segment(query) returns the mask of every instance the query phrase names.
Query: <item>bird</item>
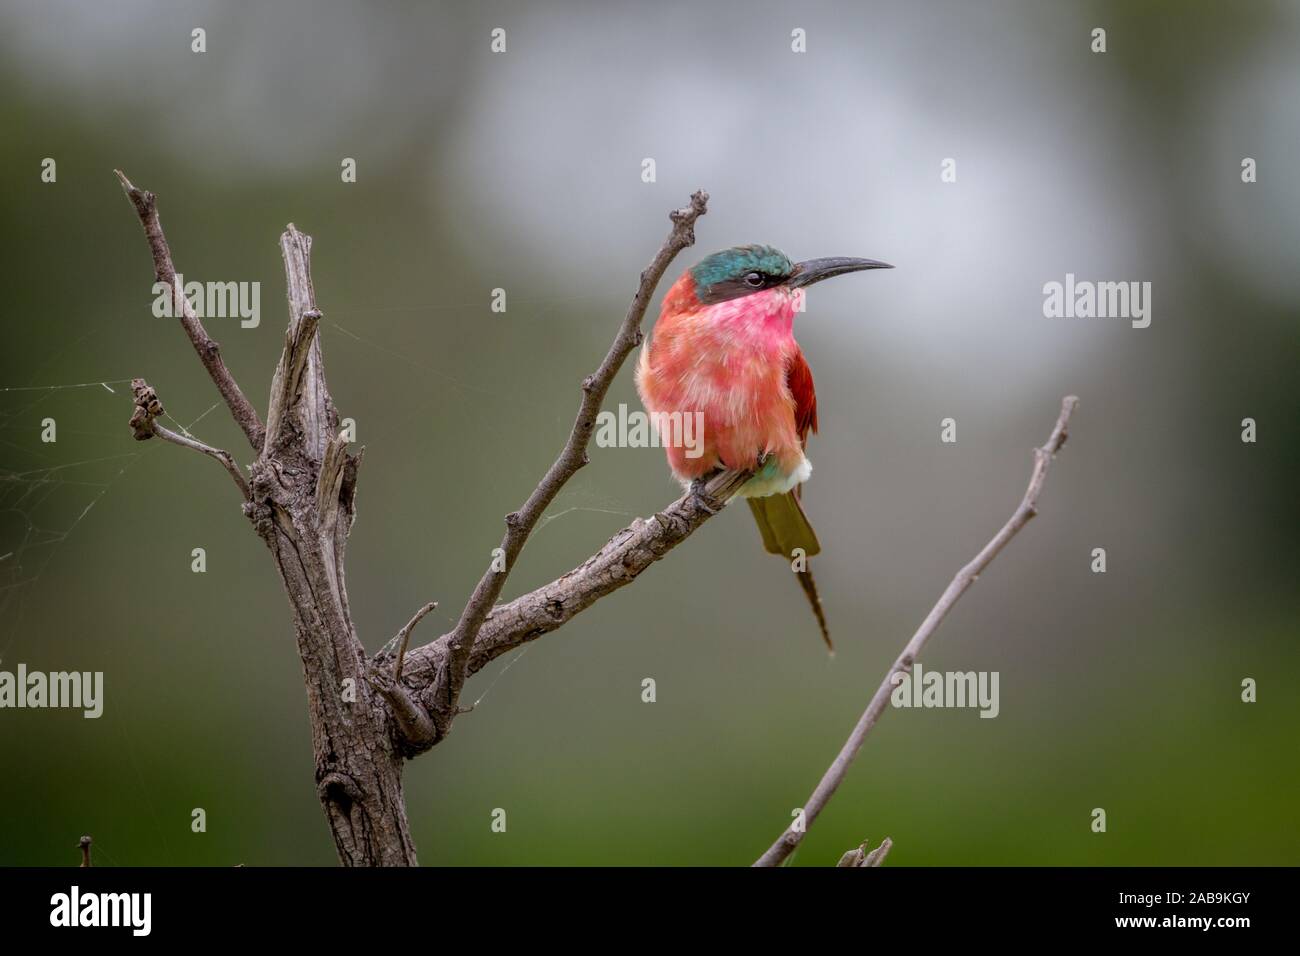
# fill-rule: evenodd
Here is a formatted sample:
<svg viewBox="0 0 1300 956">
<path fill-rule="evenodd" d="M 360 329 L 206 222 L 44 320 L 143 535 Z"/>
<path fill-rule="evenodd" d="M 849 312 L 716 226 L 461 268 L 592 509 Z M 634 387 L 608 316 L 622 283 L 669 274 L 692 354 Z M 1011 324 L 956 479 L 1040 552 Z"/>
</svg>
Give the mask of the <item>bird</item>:
<svg viewBox="0 0 1300 956">
<path fill-rule="evenodd" d="M 806 559 L 820 553 L 821 545 L 802 505 L 802 487 L 813 471 L 806 452 L 809 435 L 818 431 L 817 398 L 811 369 L 792 331 L 806 288 L 826 279 L 858 271 L 894 268 L 874 259 L 834 257 L 795 262 L 771 245 L 742 245 L 711 254 L 683 273 L 665 293 L 659 317 L 637 360 L 636 390 L 658 432 L 675 412 L 700 423 L 700 432 L 691 444 L 660 433 L 672 474 L 688 490 L 699 490 L 707 476 L 719 469 L 754 473 L 736 492 L 748 502 L 766 551 L 789 560 L 812 609 L 829 654 L 835 653 L 821 601 Z"/>
</svg>

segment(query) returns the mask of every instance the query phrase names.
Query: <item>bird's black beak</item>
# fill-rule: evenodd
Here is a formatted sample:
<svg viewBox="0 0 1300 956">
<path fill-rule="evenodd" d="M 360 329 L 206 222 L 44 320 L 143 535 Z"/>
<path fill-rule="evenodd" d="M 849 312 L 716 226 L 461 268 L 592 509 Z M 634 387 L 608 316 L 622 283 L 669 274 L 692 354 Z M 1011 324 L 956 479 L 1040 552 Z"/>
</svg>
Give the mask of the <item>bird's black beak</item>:
<svg viewBox="0 0 1300 956">
<path fill-rule="evenodd" d="M 894 268 L 890 264 L 875 260 L 845 257 L 831 257 L 807 260 L 796 264 L 793 275 L 785 283 L 792 288 L 805 287 L 825 279 L 857 271 Z"/>
</svg>

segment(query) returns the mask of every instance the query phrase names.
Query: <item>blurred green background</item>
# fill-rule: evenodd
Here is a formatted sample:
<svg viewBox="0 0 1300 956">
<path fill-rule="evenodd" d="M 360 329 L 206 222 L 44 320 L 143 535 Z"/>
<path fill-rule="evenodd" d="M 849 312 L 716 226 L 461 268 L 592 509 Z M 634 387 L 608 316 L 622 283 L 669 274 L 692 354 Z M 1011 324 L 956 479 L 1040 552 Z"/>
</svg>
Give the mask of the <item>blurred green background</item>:
<svg viewBox="0 0 1300 956">
<path fill-rule="evenodd" d="M 0 17 L 3 345 L 0 355 L 0 668 L 105 671 L 105 713 L 0 710 L 0 865 L 75 864 L 79 835 L 93 833 L 99 865 L 333 864 L 334 854 L 313 789 L 310 738 L 288 608 L 269 558 L 219 466 L 174 447 L 131 441 L 128 378 L 147 377 L 176 421 L 248 461 L 242 441 L 176 324 L 151 317 L 149 252 L 111 169 L 156 192 L 178 267 L 189 279 L 262 282 L 262 325 L 208 321 L 242 387 L 263 411 L 284 327 L 278 235 L 289 220 L 311 234 L 329 384 L 366 448 L 347 582 L 358 630 L 373 652 L 430 598 L 443 604 L 416 635 L 448 628 L 500 537 L 501 517 L 524 499 L 571 427 L 580 381 L 604 353 L 643 267 L 667 230 L 666 212 L 703 185 L 713 202 L 675 273 L 709 251 L 744 242 L 771 242 L 797 258 L 846 254 L 887 259 L 897 270 L 820 285 L 795 329 L 817 377 L 822 426 L 805 501 L 826 549 L 814 565 L 840 653 L 828 661 L 798 589 L 741 511 L 723 514 L 637 582 L 469 683 L 476 710 L 406 772 L 408 813 L 423 864 L 746 864 L 766 848 L 814 786 L 893 658 L 954 573 L 1010 515 L 1065 392 L 1082 397 L 1074 427 L 1033 522 L 962 601 L 922 658 L 926 668 L 1001 672 L 1001 716 L 982 721 L 973 710 L 888 711 L 794 863 L 826 866 L 864 839 L 894 838 L 890 864 L 1294 864 L 1299 860 L 1296 545 L 1300 10 L 1294 3 L 521 4 L 127 3 L 5 3 Z M 620 527 L 676 496 L 659 449 L 595 449 L 532 540 L 507 589 L 512 598 L 580 562 Z M 1089 279 L 1152 281 L 1153 323 L 1043 317 L 1041 287 L 1070 273 Z M 639 407 L 627 368 L 608 399 Z M 957 419 L 957 444 L 939 443 L 939 419 Z M 1107 548 L 1108 573 L 1090 573 L 1092 548 Z M 489 52 L 491 28 L 507 30 L 507 53 Z M 1092 808 L 1106 808 L 1108 833 L 1090 832 Z M 358 182 L 340 182 L 342 158 L 357 159 Z M 507 289 L 508 313 L 489 311 L 494 287 Z M 1244 677 L 1258 681 L 1258 703 L 1239 701 Z M 1258 443 L 1239 441 L 1245 416 L 1258 421 Z M 192 28 L 207 29 L 207 53 L 190 52 Z M 190 572 L 192 548 L 206 548 L 208 572 Z M 1089 51 L 1095 26 L 1107 28 L 1107 53 Z M 57 420 L 57 444 L 39 441 L 43 418 Z M 807 30 L 807 53 L 790 52 L 791 29 Z M 57 183 L 40 182 L 42 158 L 57 160 Z M 207 810 L 207 833 L 190 832 L 192 808 Z M 958 182 L 939 182 L 944 158 L 957 159 Z M 657 680 L 658 702 L 641 703 L 642 678 Z M 1241 183 L 1245 156 L 1258 161 L 1259 182 Z M 489 830 L 496 807 L 508 811 L 506 834 Z M 640 181 L 643 158 L 656 159 L 657 182 Z"/>
</svg>

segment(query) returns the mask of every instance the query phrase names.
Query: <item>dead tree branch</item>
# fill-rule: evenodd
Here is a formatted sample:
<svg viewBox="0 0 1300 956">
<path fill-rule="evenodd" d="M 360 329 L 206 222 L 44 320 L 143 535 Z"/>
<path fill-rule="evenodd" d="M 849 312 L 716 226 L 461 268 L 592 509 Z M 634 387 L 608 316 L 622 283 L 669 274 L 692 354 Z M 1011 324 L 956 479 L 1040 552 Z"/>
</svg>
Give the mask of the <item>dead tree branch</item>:
<svg viewBox="0 0 1300 956">
<path fill-rule="evenodd" d="M 344 551 L 355 514 L 356 481 L 361 455 L 349 455 L 339 430 L 339 420 L 328 391 L 317 333 L 320 319 L 310 275 L 310 239 L 291 224 L 281 238 L 287 286 L 289 314 L 285 342 L 271 391 L 269 429 L 264 428 L 182 294 L 152 193 L 135 188 L 121 172 L 118 176 L 141 221 L 152 252 L 157 280 L 170 286 L 183 328 L 256 454 L 246 483 L 229 454 L 157 425 L 162 405 L 144 382 L 139 380 L 132 426 L 138 438 L 155 436 L 218 458 L 245 492 L 244 512 L 270 550 L 290 602 L 307 693 L 316 769 L 316 788 L 341 862 L 346 865 L 415 865 L 416 857 L 407 822 L 401 781 L 403 717 L 367 679 L 367 660 L 351 620 L 344 578 Z"/>
<path fill-rule="evenodd" d="M 583 393 L 575 423 L 562 451 L 520 509 L 506 516 L 506 531 L 499 547 L 504 556 L 504 570 L 496 570 L 491 562 L 467 602 L 453 631 L 448 635 L 432 703 L 433 718 L 441 736 L 447 734 L 457 714 L 460 694 L 467 676 L 474 644 L 534 526 L 569 478 L 588 462 L 587 450 L 605 394 L 628 354 L 644 339 L 639 325 L 662 275 L 678 253 L 695 242 L 694 223 L 707 209 L 707 194 L 699 190 L 692 195 L 690 205 L 669 214 L 674 227 L 645 271 L 641 275 L 639 285 L 610 349 L 596 371 L 582 382 Z"/>
<path fill-rule="evenodd" d="M 220 347 L 207 333 L 202 323 L 196 316 L 178 283 L 175 269 L 167 242 L 158 216 L 156 197 L 153 193 L 139 189 L 119 170 L 114 170 L 126 194 L 133 204 L 144 230 L 153 258 L 156 281 L 164 284 L 173 290 L 173 307 L 191 343 L 238 425 L 247 437 L 254 450 L 260 450 L 263 438 L 263 427 L 257 414 L 225 365 L 220 353 Z"/>
<path fill-rule="evenodd" d="M 142 378 L 131 381 L 136 405 L 136 410 L 130 423 L 137 440 L 146 440 L 153 437 L 208 455 L 221 463 L 234 480 L 246 501 L 250 499 L 251 494 L 248 484 L 232 456 L 227 452 L 208 445 L 192 437 L 178 434 L 158 424 L 155 420 L 157 416 L 164 414 L 164 410 L 154 390 Z"/>
<path fill-rule="evenodd" d="M 423 606 L 399 632 L 397 636 L 399 643 L 393 674 L 394 679 L 400 681 L 402 676 L 404 658 L 409 642 L 410 635 L 414 629 L 424 617 L 438 607 L 438 602 L 430 602 Z"/>
<path fill-rule="evenodd" d="M 802 826 L 791 825 L 753 865 L 761 867 L 778 866 L 789 857 L 845 778 L 850 765 L 886 707 L 899 677 L 910 673 L 923 648 L 958 600 L 1028 521 L 1037 514 L 1037 502 L 1053 459 L 1068 438 L 1068 425 L 1079 400 L 1074 395 L 1063 399 L 1059 415 L 1048 441 L 1034 451 L 1034 461 L 1028 486 L 1019 505 L 1009 520 L 972 560 L 958 572 L 889 670 L 849 737 L 803 807 Z"/>
<path fill-rule="evenodd" d="M 467 662 L 467 674 L 473 674 L 500 655 L 555 630 L 600 599 L 631 583 L 641 572 L 660 559 L 724 506 L 751 475 L 747 472 L 717 472 L 704 484 L 699 493 L 688 493 L 648 519 L 638 519 L 612 537 L 596 554 L 559 578 L 504 605 L 494 607 L 481 626 Z M 415 683 L 428 686 L 447 656 L 453 635 L 449 633 L 407 655 L 407 671 Z"/>
</svg>

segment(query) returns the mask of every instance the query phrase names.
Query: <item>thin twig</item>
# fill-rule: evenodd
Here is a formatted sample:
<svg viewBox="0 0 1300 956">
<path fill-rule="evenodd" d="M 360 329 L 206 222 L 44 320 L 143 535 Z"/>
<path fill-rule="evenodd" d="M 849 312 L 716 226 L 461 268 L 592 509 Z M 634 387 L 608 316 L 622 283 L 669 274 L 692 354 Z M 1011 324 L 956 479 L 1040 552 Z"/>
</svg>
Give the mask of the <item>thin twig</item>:
<svg viewBox="0 0 1300 956">
<path fill-rule="evenodd" d="M 404 660 L 408 646 L 411 633 L 423 618 L 438 607 L 438 602 L 429 602 L 417 611 L 410 620 L 398 633 L 399 645 L 394 666 L 393 674 L 394 680 L 401 681 Z"/>
<path fill-rule="evenodd" d="M 154 422 L 153 427 L 153 434 L 157 437 L 169 442 L 200 452 L 219 461 L 231 476 L 239 488 L 245 500 L 252 500 L 249 486 L 231 455 L 226 451 L 212 447 L 194 439 L 176 433 Z"/>
<path fill-rule="evenodd" d="M 164 414 L 164 409 L 155 392 L 143 379 L 132 379 L 135 409 L 130 425 L 137 440 L 144 440 L 153 437 L 205 454 L 220 462 L 237 484 L 245 501 L 251 500 L 250 488 L 234 459 L 228 452 L 208 445 L 190 436 L 178 434 L 157 423 L 156 417 Z"/>
<path fill-rule="evenodd" d="M 220 356 L 219 345 L 207 333 L 176 281 L 176 273 L 168 244 L 159 219 L 155 194 L 135 187 L 121 170 L 115 171 L 142 224 L 153 258 L 156 280 L 168 286 L 172 291 L 174 305 L 184 329 L 201 361 L 236 421 L 255 451 L 261 452 L 264 435 L 264 429 L 256 412 L 245 396 Z"/>
<path fill-rule="evenodd" d="M 436 705 L 441 730 L 445 733 L 458 711 L 458 702 L 467 674 L 469 658 L 481 626 L 492 609 L 517 558 L 536 523 L 570 477 L 588 462 L 587 450 L 605 394 L 628 354 L 642 341 L 641 322 L 658 283 L 676 254 L 694 243 L 694 223 L 707 209 L 707 194 L 700 190 L 692 195 L 690 205 L 669 214 L 673 225 L 670 233 L 640 278 L 639 285 L 612 345 L 597 370 L 582 382 L 583 394 L 575 423 L 561 452 L 522 507 L 506 517 L 506 532 L 500 545 L 504 558 L 504 571 L 490 565 L 472 592 L 448 641 L 440 697 Z"/>
<path fill-rule="evenodd" d="M 778 866 L 789 857 L 844 779 L 851 763 L 888 704 L 898 675 L 909 674 L 925 645 L 957 601 L 1007 544 L 1036 513 L 1037 501 L 1053 458 L 1067 440 L 1069 422 L 1079 400 L 1074 395 L 1063 399 L 1058 419 L 1046 444 L 1034 450 L 1034 462 L 1029 483 L 1021 502 L 1009 520 L 972 560 L 959 571 L 891 667 L 847 740 L 803 808 L 802 826 L 788 828 L 753 865 L 762 867 Z"/>
</svg>

